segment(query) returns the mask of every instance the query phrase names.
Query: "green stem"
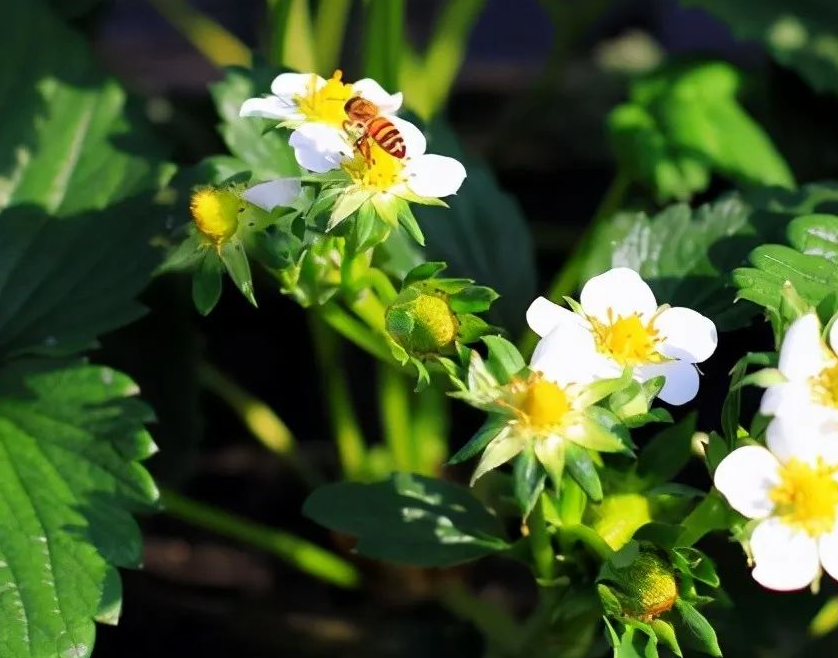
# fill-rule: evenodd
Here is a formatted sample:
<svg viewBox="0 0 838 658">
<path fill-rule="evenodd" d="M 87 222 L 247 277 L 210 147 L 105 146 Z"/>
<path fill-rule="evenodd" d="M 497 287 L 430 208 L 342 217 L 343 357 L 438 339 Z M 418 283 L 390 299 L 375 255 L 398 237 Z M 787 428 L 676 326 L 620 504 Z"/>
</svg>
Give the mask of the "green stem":
<svg viewBox="0 0 838 658">
<path fill-rule="evenodd" d="M 198 373 L 201 384 L 225 402 L 258 441 L 269 450 L 286 460 L 294 467 L 305 482 L 312 488 L 323 483 L 323 478 L 302 458 L 294 435 L 281 419 L 266 403 L 252 395 L 224 373 L 206 361 L 199 364 Z"/>
<path fill-rule="evenodd" d="M 334 302 L 329 302 L 320 308 L 320 317 L 336 331 L 362 349 L 379 359 L 386 362 L 392 362 L 393 358 L 388 348 L 384 337 L 378 334 Z"/>
<path fill-rule="evenodd" d="M 382 428 L 395 468 L 400 471 L 416 472 L 417 468 L 416 448 L 413 439 L 411 416 L 411 400 L 404 376 L 391 366 L 379 363 L 378 372 L 378 394 Z"/>
<path fill-rule="evenodd" d="M 353 565 L 334 554 L 297 536 L 240 518 L 216 507 L 195 501 L 170 490 L 162 490 L 161 500 L 166 513 L 183 521 L 269 552 L 297 569 L 324 581 L 341 587 L 354 588 L 360 583 L 360 575 Z"/>
<path fill-rule="evenodd" d="M 250 66 L 252 58 L 251 50 L 234 35 L 219 24 L 191 6 L 184 0 L 146 0 L 205 57 L 216 66 L 228 66 L 233 65 Z"/>
<path fill-rule="evenodd" d="M 473 594 L 460 584 L 453 584 L 442 589 L 437 595 L 439 602 L 452 614 L 458 618 L 472 623 L 492 645 L 500 649 L 503 655 L 509 655 L 515 653 L 523 640 L 522 629 L 508 613 L 496 605 Z"/>
<path fill-rule="evenodd" d="M 592 553 L 602 561 L 606 561 L 614 557 L 614 551 L 593 529 L 580 523 L 579 525 L 561 527 L 559 532 L 563 541 L 570 543 L 574 541 L 578 541 L 585 545 Z"/>
<path fill-rule="evenodd" d="M 352 480 L 362 479 L 367 470 L 367 450 L 364 438 L 354 410 L 354 404 L 351 397 L 345 371 L 341 366 L 339 345 L 335 336 L 318 315 L 310 315 L 311 333 L 321 374 L 321 379 L 324 390 L 324 398 L 328 405 L 328 414 L 338 451 L 343 473 L 346 478 Z"/>
<path fill-rule="evenodd" d="M 318 72 L 324 76 L 329 76 L 339 65 L 341 52 L 346 31 L 346 27 L 352 5 L 352 0 L 321 0 L 316 11 L 313 28 L 315 54 Z"/>
<path fill-rule="evenodd" d="M 529 542 L 536 576 L 546 583 L 553 581 L 557 574 L 557 564 L 551 538 L 545 518 L 543 506 L 543 498 L 539 498 L 526 522 L 529 533 Z"/>
</svg>

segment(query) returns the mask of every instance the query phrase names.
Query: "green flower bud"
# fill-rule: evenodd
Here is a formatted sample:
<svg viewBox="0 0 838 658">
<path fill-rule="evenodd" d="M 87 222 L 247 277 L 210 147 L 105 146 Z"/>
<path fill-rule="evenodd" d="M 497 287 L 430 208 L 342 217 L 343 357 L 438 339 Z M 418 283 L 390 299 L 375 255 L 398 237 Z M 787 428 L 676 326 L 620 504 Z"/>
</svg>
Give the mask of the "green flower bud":
<svg viewBox="0 0 838 658">
<path fill-rule="evenodd" d="M 678 596 L 678 588 L 674 570 L 667 561 L 655 553 L 642 551 L 628 567 L 612 570 L 618 581 L 615 593 L 626 616 L 645 621 L 653 620 L 673 607 Z"/>
<path fill-rule="evenodd" d="M 459 330 L 459 322 L 445 297 L 439 294 L 408 289 L 387 309 L 385 319 L 387 331 L 391 338 L 408 352 L 415 355 L 424 355 L 442 352 L 453 345 Z"/>
</svg>

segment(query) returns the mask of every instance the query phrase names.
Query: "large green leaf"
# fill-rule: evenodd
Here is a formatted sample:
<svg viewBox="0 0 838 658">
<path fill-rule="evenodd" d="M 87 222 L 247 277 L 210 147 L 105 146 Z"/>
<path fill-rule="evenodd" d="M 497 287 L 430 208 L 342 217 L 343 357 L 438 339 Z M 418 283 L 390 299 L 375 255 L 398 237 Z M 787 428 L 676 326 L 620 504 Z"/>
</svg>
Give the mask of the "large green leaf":
<svg viewBox="0 0 838 658">
<path fill-rule="evenodd" d="M 137 317 L 143 309 L 131 299 L 147 281 L 158 257 L 149 240 L 166 215 L 152 206 L 150 197 L 170 172 L 153 150 L 154 141 L 125 117 L 125 93 L 114 83 L 95 71 L 80 38 L 55 20 L 41 0 L 9 3 L 0 26 L 4 55 L 0 62 L 0 243 L 0 356 L 24 352 L 70 352 L 89 346 L 98 335 Z"/>
<path fill-rule="evenodd" d="M 782 212 L 793 218 L 787 225 L 783 235 L 774 236 L 773 242 L 788 242 L 791 246 L 780 244 L 760 244 L 749 255 L 750 267 L 738 268 L 732 276 L 739 289 L 739 296 L 766 308 L 769 312 L 776 315 L 780 312 L 783 287 L 789 281 L 798 294 L 813 305 L 818 305 L 838 289 L 838 202 L 838 183 L 820 183 L 806 186 L 797 192 L 777 196 L 768 202 L 775 212 Z M 759 201 L 765 203 L 765 197 Z"/>
<path fill-rule="evenodd" d="M 449 566 L 508 549 L 499 521 L 464 488 L 444 481 L 406 473 L 397 473 L 387 480 L 373 484 L 345 482 L 323 486 L 309 496 L 303 508 L 304 514 L 328 528 L 358 537 L 357 552 L 367 557 L 420 566 Z"/>
<path fill-rule="evenodd" d="M 644 213 L 622 213 L 617 215 L 594 236 L 594 246 L 583 270 L 583 280 L 615 266 L 626 266 L 637 270 L 651 285 L 660 303 L 689 306 L 712 318 L 724 331 L 746 324 L 758 311 L 746 301 L 734 302 L 738 294 L 730 273 L 745 263 L 749 253 L 760 244 L 783 239 L 790 220 L 796 216 L 833 208 L 838 202 L 838 186 L 828 183 L 805 185 L 794 191 L 768 189 L 746 194 L 729 194 L 716 201 L 693 210 L 682 204 L 671 206 L 651 218 Z"/>
<path fill-rule="evenodd" d="M 117 566 L 137 567 L 141 560 L 141 536 L 129 511 L 153 506 L 158 494 L 148 473 L 137 462 L 151 455 L 155 447 L 142 424 L 151 419 L 150 409 L 132 397 L 138 389 L 130 379 L 112 369 L 78 363 L 52 366 L 27 363 L 0 371 L 0 620 L 0 656 L 35 658 L 82 657 L 90 655 L 94 638 L 94 621 L 117 623 L 122 597 Z"/>
<path fill-rule="evenodd" d="M 781 0 L 762 0 L 758 2 L 747 0 L 681 0 L 684 5 L 702 7 L 729 25 L 734 34 L 743 39 L 761 41 L 779 62 L 794 69 L 817 90 L 838 93 L 838 5 L 830 0 L 797 0 L 792 3 Z"/>
<path fill-rule="evenodd" d="M 230 152 L 244 164 L 243 170 L 250 170 L 255 180 L 266 180 L 286 176 L 299 176 L 301 171 L 286 136 L 270 129 L 273 123 L 269 120 L 238 116 L 241 106 L 246 99 L 270 94 L 271 81 L 280 71 L 269 68 L 243 69 L 229 67 L 223 80 L 213 85 L 211 90 L 221 122 L 219 129 Z"/>
<path fill-rule="evenodd" d="M 740 83 L 738 70 L 723 62 L 672 63 L 636 81 L 632 87 L 629 103 L 618 106 L 610 114 L 608 124 L 615 150 L 622 167 L 633 178 L 651 187 L 660 201 L 671 199 L 685 200 L 708 187 L 711 173 L 716 173 L 743 185 L 777 185 L 790 187 L 795 183 L 788 166 L 768 136 L 738 103 L 736 96 Z"/>
<path fill-rule="evenodd" d="M 501 296 L 493 305 L 489 315 L 490 319 L 514 333 L 522 328 L 527 306 L 535 296 L 535 263 L 530 231 L 521 209 L 515 199 L 501 189 L 497 181 L 484 162 L 464 152 L 452 130 L 440 119 L 427 126 L 429 151 L 457 158 L 465 165 L 468 176 L 457 195 L 446 199 L 451 208 L 415 206 L 414 210 L 426 239 L 425 259 L 446 261 L 450 275 L 468 277 L 497 291 Z"/>
</svg>

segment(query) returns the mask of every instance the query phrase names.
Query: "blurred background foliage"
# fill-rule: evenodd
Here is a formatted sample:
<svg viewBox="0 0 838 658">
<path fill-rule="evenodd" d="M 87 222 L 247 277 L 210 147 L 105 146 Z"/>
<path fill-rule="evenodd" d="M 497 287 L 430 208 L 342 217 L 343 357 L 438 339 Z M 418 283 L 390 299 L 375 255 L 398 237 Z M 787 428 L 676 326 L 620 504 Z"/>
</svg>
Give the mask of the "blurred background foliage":
<svg viewBox="0 0 838 658">
<path fill-rule="evenodd" d="M 253 67 L 261 91 L 279 68 L 374 77 L 390 90 L 403 89 L 408 110 L 427 126 L 431 150 L 463 159 L 470 178 L 448 212 L 431 207 L 417 214 L 427 238 L 426 258 L 448 260 L 453 275 L 467 275 L 502 292 L 494 319 L 521 336 L 524 309 L 536 292 L 568 293 L 615 248 L 673 300 L 699 300 L 705 311 L 738 329 L 753 321 L 753 306 L 730 312 L 728 290 L 705 287 L 706 280 L 741 264 L 756 241 L 784 241 L 789 213 L 833 210 L 834 189 L 807 187 L 797 199 L 756 197 L 747 187 L 768 181 L 781 187 L 838 176 L 838 10 L 824 0 L 752 3 L 741 0 L 290 0 L 50 0 L 53 9 L 90 43 L 92 55 L 54 18 L 6 23 L 1 81 L 15 111 L 4 110 L 0 144 L 43 146 L 25 178 L 13 175 L 19 163 L 4 162 L 0 186 L 5 226 L 24 226 L 30 239 L 48 226 L 44 215 L 75 220 L 54 240 L 109 245 L 97 263 L 97 281 L 121 276 L 119 295 L 78 278 L 27 311 L 27 295 L 0 296 L 0 353 L 76 353 L 101 334 L 138 317 L 131 296 L 147 281 L 156 257 L 145 250 L 149 234 L 185 221 L 183 197 L 161 210 L 151 199 L 176 163 L 181 169 L 172 189 L 181 191 L 210 174 L 191 168 L 203 158 L 228 151 L 266 176 L 286 173 L 289 161 L 254 146 L 266 140 L 255 125 L 236 122 L 240 100 L 258 92 L 249 73 L 224 74 L 224 66 Z M 92 358 L 130 373 L 157 414 L 153 435 L 163 451 L 148 463 L 158 480 L 191 496 L 163 493 L 171 515 L 144 518 L 146 569 L 125 576 L 125 609 L 120 628 L 99 630 L 97 656 L 193 653 L 206 656 L 479 656 L 482 645 L 470 622 L 485 612 L 467 589 L 518 614 L 530 609 L 534 596 L 523 568 L 489 559 L 468 570 L 441 572 L 347 562 L 347 549 L 298 513 L 317 478 L 376 479 L 395 468 L 433 474 L 478 424 L 478 417 L 431 390 L 412 398 L 412 380 L 337 337 L 342 317 L 310 320 L 294 301 L 270 293 L 270 282 L 256 278 L 259 311 L 229 292 L 209 318 L 199 319 L 191 310 L 187 280 L 155 278 L 141 297 L 151 314 L 105 337 Z M 769 597 L 750 580 L 737 546 L 712 538 L 706 550 L 719 558 L 722 581 L 736 605 L 713 618 L 728 656 L 786 658 L 835 655 L 838 641 L 833 583 L 818 600 L 805 593 Z M 50 167 L 64 156 L 68 123 L 113 110 L 114 118 L 80 148 L 78 178 L 68 181 Z M 45 270 L 83 272 L 77 260 L 90 252 L 68 249 L 55 259 L 47 241 L 32 254 L 15 290 L 35 290 Z M 759 346 L 750 333 L 732 333 L 705 375 L 722 382 L 740 352 L 771 347 L 768 331 Z M 55 332 L 48 311 L 80 303 L 96 322 Z M 722 387 L 702 403 L 699 426 L 716 427 Z M 45 93 L 34 95 L 15 70 L 24 60 Z M 394 243 L 392 262 L 415 263 L 416 254 Z M 687 471 L 686 481 L 706 487 L 706 475 L 698 468 Z M 706 236 L 725 237 L 723 248 L 707 253 Z M 41 184 L 51 177 L 69 190 L 64 196 Z M 50 118 L 28 133 L 30 118 L 43 115 Z M 37 104 L 57 88 L 48 112 Z M 264 550 L 245 548 L 224 533 Z"/>
</svg>

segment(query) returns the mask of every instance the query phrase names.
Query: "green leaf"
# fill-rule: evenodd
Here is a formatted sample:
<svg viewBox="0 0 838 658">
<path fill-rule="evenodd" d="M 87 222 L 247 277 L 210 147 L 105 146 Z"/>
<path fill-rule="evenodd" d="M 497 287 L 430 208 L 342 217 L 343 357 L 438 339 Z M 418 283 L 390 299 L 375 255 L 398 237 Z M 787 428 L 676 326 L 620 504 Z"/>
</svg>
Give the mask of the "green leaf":
<svg viewBox="0 0 838 658">
<path fill-rule="evenodd" d="M 711 172 L 719 173 L 743 185 L 774 185 L 793 187 L 794 180 L 788 166 L 764 131 L 744 110 L 735 98 L 740 83 L 738 71 L 724 62 L 676 63 L 665 66 L 635 82 L 631 92 L 631 103 L 617 107 L 609 117 L 609 127 L 620 165 L 636 179 L 652 187 L 659 201 L 671 199 L 686 200 L 709 185 Z"/>
<path fill-rule="evenodd" d="M 838 186 L 832 183 L 804 185 L 793 192 L 773 189 L 743 194 L 726 194 L 716 201 L 693 210 L 685 205 L 673 205 L 651 218 L 643 213 L 620 213 L 593 236 L 593 247 L 583 268 L 581 279 L 585 280 L 616 266 L 629 267 L 639 272 L 652 288 L 659 302 L 690 307 L 713 319 L 721 331 L 730 330 L 747 324 L 759 311 L 746 301 L 734 302 L 738 295 L 731 272 L 744 264 L 749 253 L 760 244 L 783 239 L 788 221 L 800 215 L 826 211 L 838 207 Z M 736 282 L 741 290 L 740 270 L 736 274 Z"/>
<path fill-rule="evenodd" d="M 156 448 L 142 424 L 153 419 L 150 409 L 132 397 L 139 390 L 127 376 L 105 367 L 73 363 L 55 366 L 40 362 L 19 363 L 0 371 L 0 556 L 0 615 L 3 620 L 0 637 L 4 655 L 49 658 L 60 656 L 88 657 L 94 644 L 94 619 L 115 624 L 119 615 L 121 594 L 116 567 L 139 567 L 143 555 L 139 529 L 129 512 L 152 507 L 158 495 L 150 476 L 137 462 L 150 456 Z"/>
<path fill-rule="evenodd" d="M 468 277 L 499 292 L 500 297 L 492 306 L 488 316 L 491 323 L 506 327 L 513 336 L 523 328 L 526 307 L 535 296 L 535 268 L 533 250 L 529 229 L 521 209 L 511 196 L 503 192 L 485 164 L 475 157 L 465 154 L 451 128 L 440 119 L 427 126 L 428 143 L 433 145 L 433 152 L 458 158 L 464 165 L 469 175 L 457 195 L 450 198 L 450 209 L 422 206 L 413 208 L 426 238 L 425 260 L 447 261 L 452 276 Z"/>
<path fill-rule="evenodd" d="M 221 123 L 219 130 L 230 152 L 249 167 L 256 181 L 266 181 L 276 178 L 300 175 L 300 168 L 296 161 L 293 150 L 288 144 L 288 131 L 264 131 L 271 124 L 271 120 L 239 116 L 241 105 L 246 99 L 269 94 L 271 81 L 281 71 L 268 68 L 244 69 L 235 67 L 227 69 L 223 80 L 211 86 L 211 91 Z"/>
<path fill-rule="evenodd" d="M 452 309 L 458 313 L 478 313 L 483 312 L 489 309 L 491 305 L 499 296 L 494 290 L 485 286 L 468 286 L 463 290 L 451 296 L 450 303 Z"/>
<path fill-rule="evenodd" d="M 444 270 L 448 266 L 443 262 L 425 262 L 418 265 L 409 271 L 404 278 L 403 288 L 414 283 L 432 278 Z"/>
<path fill-rule="evenodd" d="M 638 474 L 652 487 L 671 481 L 686 465 L 690 461 L 692 438 L 696 429 L 697 415 L 694 411 L 676 424 L 663 430 L 655 435 L 640 454 L 638 461 Z"/>
<path fill-rule="evenodd" d="M 565 448 L 565 466 L 567 471 L 593 502 L 601 502 L 603 494 L 601 482 L 592 459 L 585 449 L 573 443 L 568 442 Z"/>
<path fill-rule="evenodd" d="M 778 62 L 795 70 L 816 90 L 838 93 L 838 8 L 833 3 L 816 0 L 798 0 L 791 5 L 780 0 L 765 0 L 755 3 L 744 0 L 681 0 L 684 5 L 702 7 L 726 23 L 740 40 L 760 40 Z"/>
<path fill-rule="evenodd" d="M 398 563 L 429 567 L 451 566 L 508 549 L 500 523 L 468 490 L 450 483 L 408 473 L 397 473 L 387 480 L 372 485 L 347 482 L 327 485 L 318 489 L 306 500 L 303 511 L 306 516 L 335 531 L 349 534 L 358 538 L 355 550 L 364 556 Z"/>
<path fill-rule="evenodd" d="M 693 606 L 685 600 L 678 598 L 674 604 L 680 614 L 685 626 L 690 632 L 699 649 L 712 656 L 720 657 L 722 654 L 714 629 L 704 616 Z"/>
<path fill-rule="evenodd" d="M 787 232 L 790 243 L 799 251 L 805 254 L 820 256 L 838 265 L 838 216 L 824 213 L 817 213 L 797 217 L 789 224 Z"/>
<path fill-rule="evenodd" d="M 152 198 L 171 173 L 153 136 L 127 116 L 125 91 L 95 69 L 81 38 L 58 21 L 41 0 L 11 3 L 5 10 L 0 35 L 5 50 L 0 67 L 0 86 L 7 101 L 0 110 L 0 294 L 0 356 L 25 353 L 72 353 L 94 345 L 97 336 L 138 318 L 145 309 L 132 300 L 144 286 L 162 254 L 150 246 L 151 237 L 163 228 L 164 213 L 154 208 Z M 52 44 L 49 48 L 36 49 L 36 44 Z"/>
</svg>

